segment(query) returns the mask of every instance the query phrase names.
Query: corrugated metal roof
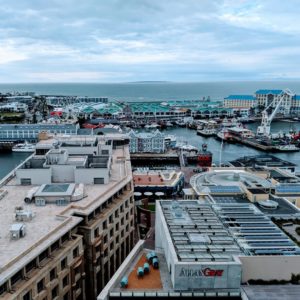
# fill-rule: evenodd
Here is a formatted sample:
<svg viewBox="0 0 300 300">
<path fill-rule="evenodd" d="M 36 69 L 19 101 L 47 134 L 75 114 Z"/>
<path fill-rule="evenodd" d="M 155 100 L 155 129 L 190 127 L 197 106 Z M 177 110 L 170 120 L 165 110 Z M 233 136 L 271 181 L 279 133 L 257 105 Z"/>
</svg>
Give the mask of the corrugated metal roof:
<svg viewBox="0 0 300 300">
<path fill-rule="evenodd" d="M 261 94 L 265 95 L 269 94 L 278 95 L 282 93 L 283 91 L 284 90 L 270 89 L 259 89 L 261 90 L 257 90 L 256 93 L 257 94 Z"/>
<path fill-rule="evenodd" d="M 255 98 L 253 95 L 230 95 L 227 97 L 223 99 L 228 100 L 248 100 L 252 101 L 256 99 Z"/>
</svg>

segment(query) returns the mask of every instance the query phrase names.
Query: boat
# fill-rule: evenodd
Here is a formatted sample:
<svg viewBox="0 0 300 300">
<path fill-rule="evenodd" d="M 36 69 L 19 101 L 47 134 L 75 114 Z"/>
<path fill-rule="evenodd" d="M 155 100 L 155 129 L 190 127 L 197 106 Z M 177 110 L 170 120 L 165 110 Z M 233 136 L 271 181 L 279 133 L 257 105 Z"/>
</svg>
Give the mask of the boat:
<svg viewBox="0 0 300 300">
<path fill-rule="evenodd" d="M 13 146 L 12 151 L 14 152 L 18 152 L 31 153 L 35 152 L 35 146 L 36 145 L 32 144 L 26 142 L 24 143 L 20 143 Z"/>
<path fill-rule="evenodd" d="M 277 150 L 281 152 L 296 152 L 300 150 L 300 149 L 293 144 L 288 144 L 286 145 L 278 145 L 274 147 Z"/>
<path fill-rule="evenodd" d="M 197 131 L 197 135 L 206 136 L 206 137 L 213 136 L 216 134 L 216 129 L 214 128 L 207 128 L 207 127 L 203 129 L 198 129 Z"/>
<path fill-rule="evenodd" d="M 225 141 L 228 142 L 233 141 L 233 140 L 232 136 L 227 128 L 224 128 L 218 132 L 217 133 L 216 135 L 217 139 L 218 139 L 225 142 Z"/>
<path fill-rule="evenodd" d="M 186 126 L 186 122 L 185 122 L 182 120 L 177 120 L 179 121 L 175 121 L 175 124 L 180 127 L 185 127 Z"/>
<path fill-rule="evenodd" d="M 165 127 L 173 127 L 173 124 L 169 121 L 167 121 L 165 125 L 167 126 Z"/>
<path fill-rule="evenodd" d="M 243 139 L 247 139 L 254 138 L 255 136 L 255 134 L 249 129 L 241 127 L 232 127 L 227 129 L 229 133 L 231 136 L 235 136 Z"/>
<path fill-rule="evenodd" d="M 160 127 L 159 124 L 155 123 L 150 123 L 152 124 L 147 124 L 143 127 L 146 129 L 156 129 Z"/>
</svg>

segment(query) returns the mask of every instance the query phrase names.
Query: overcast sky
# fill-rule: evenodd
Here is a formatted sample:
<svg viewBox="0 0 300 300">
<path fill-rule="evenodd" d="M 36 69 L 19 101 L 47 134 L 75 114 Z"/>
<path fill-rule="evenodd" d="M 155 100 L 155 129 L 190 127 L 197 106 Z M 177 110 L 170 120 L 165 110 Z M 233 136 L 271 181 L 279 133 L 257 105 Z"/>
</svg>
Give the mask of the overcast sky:
<svg viewBox="0 0 300 300">
<path fill-rule="evenodd" d="M 116 82 L 164 80 L 171 81 L 206 81 L 300 79 L 300 0 L 251 0 L 247 1 L 239 0 L 224 1 L 213 0 L 48 0 L 0 0 L 0 82 Z"/>
</svg>

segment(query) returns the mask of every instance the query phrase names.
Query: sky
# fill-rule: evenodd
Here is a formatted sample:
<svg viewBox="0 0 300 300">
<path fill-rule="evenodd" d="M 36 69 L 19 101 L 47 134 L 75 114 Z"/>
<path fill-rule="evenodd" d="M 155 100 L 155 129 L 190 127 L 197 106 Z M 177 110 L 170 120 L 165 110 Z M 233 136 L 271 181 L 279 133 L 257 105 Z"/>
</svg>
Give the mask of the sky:
<svg viewBox="0 0 300 300">
<path fill-rule="evenodd" d="M 0 0 L 0 83 L 53 82 L 121 82 L 144 81 L 176 81 L 185 82 L 194 81 L 277 80 L 298 80 L 300 76 L 300 6 L 299 0 L 243 0 L 87 0 L 83 1 L 73 0 Z"/>
</svg>

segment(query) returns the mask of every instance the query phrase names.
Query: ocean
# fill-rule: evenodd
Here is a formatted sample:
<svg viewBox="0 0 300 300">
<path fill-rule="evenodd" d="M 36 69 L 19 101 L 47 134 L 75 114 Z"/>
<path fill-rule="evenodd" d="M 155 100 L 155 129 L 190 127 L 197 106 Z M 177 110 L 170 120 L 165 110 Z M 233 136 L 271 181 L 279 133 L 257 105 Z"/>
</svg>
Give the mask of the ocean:
<svg viewBox="0 0 300 300">
<path fill-rule="evenodd" d="M 240 82 L 208 82 L 190 83 L 168 82 L 151 82 L 129 83 L 114 83 L 110 84 L 104 83 L 73 83 L 44 84 L 40 83 L 24 84 L 0 84 L 0 92 L 4 93 L 7 92 L 20 91 L 35 92 L 39 94 L 54 95 L 102 96 L 107 97 L 111 100 L 132 101 L 158 101 L 181 100 L 200 100 L 208 96 L 213 100 L 221 100 L 225 97 L 231 94 L 254 94 L 257 89 L 282 89 L 289 88 L 294 92 L 300 94 L 300 81 L 295 82 L 293 81 L 247 82 L 242 81 Z"/>
</svg>

